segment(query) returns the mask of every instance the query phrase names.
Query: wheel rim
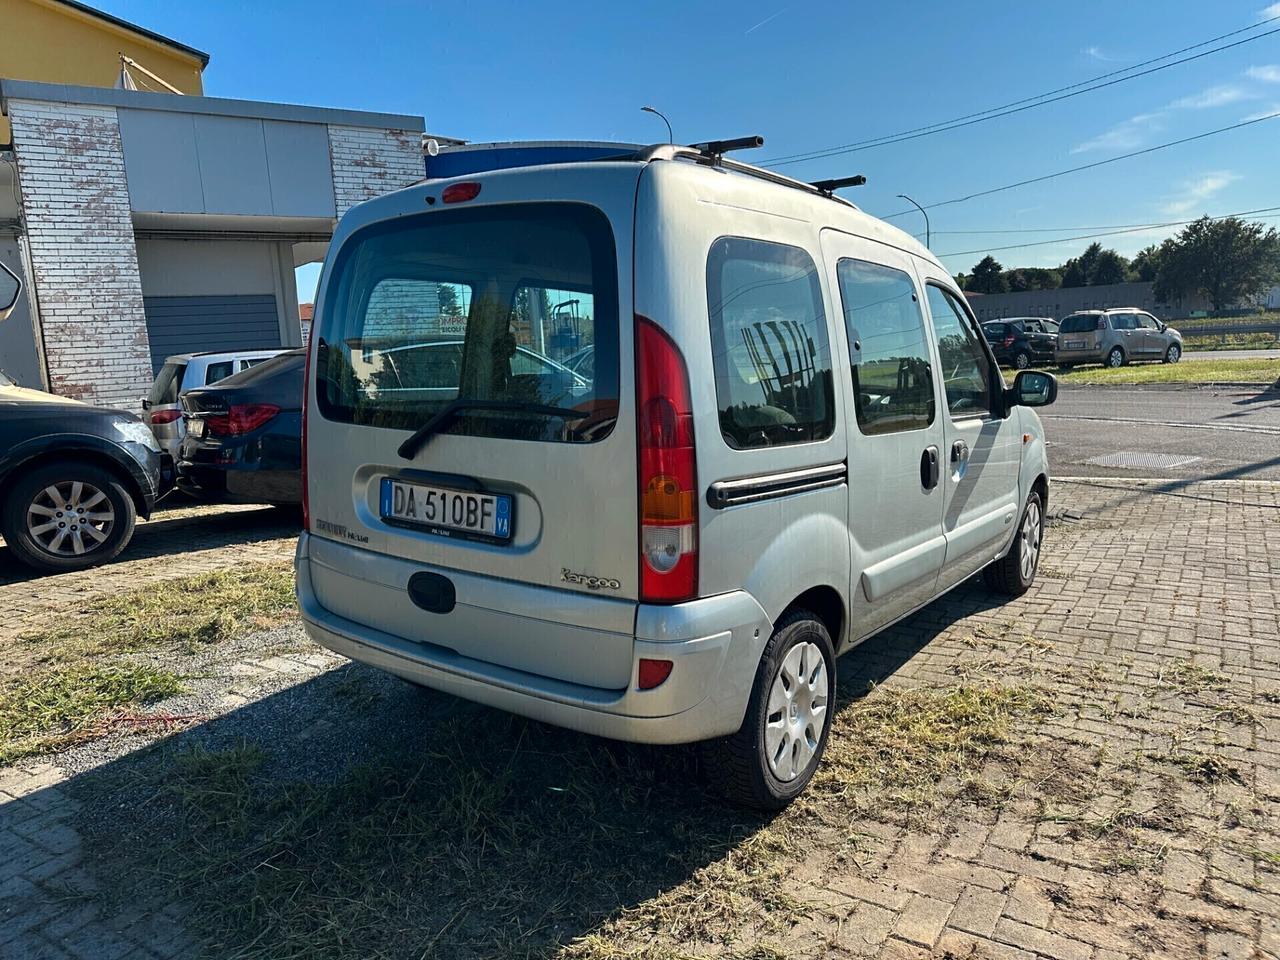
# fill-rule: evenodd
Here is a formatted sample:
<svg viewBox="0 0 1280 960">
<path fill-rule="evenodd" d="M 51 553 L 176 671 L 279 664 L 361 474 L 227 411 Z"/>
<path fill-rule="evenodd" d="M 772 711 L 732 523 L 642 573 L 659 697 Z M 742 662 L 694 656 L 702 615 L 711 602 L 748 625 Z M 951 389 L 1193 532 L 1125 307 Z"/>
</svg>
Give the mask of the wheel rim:
<svg viewBox="0 0 1280 960">
<path fill-rule="evenodd" d="M 1180 349 L 1176 345 L 1169 348 L 1169 359 L 1171 363 L 1177 363 L 1180 358 Z"/>
<path fill-rule="evenodd" d="M 1112 351 L 1109 356 L 1109 364 L 1113 367 L 1118 367 L 1122 365 L 1123 359 L 1122 353 L 1118 349 Z"/>
<path fill-rule="evenodd" d="M 1034 500 L 1028 504 L 1020 532 L 1020 564 L 1022 577 L 1025 583 L 1031 580 L 1035 572 L 1041 545 L 1042 527 L 1040 506 Z"/>
<path fill-rule="evenodd" d="M 1028 367 L 1030 362 L 1028 356 L 1021 353 L 1015 356 L 1015 365 L 1017 369 L 1024 369 Z"/>
<path fill-rule="evenodd" d="M 791 781 L 802 775 L 814 761 L 821 738 L 829 700 L 829 679 L 826 663 L 820 648 L 812 642 L 803 642 L 792 647 L 785 656 L 772 683 L 768 702 L 764 740 L 768 763 L 774 775 L 781 781 Z"/>
<path fill-rule="evenodd" d="M 26 514 L 27 534 L 42 550 L 54 556 L 71 557 L 92 553 L 106 542 L 115 524 L 115 513 L 107 494 L 92 484 L 81 481 L 63 481 L 46 486 L 29 503 Z"/>
</svg>

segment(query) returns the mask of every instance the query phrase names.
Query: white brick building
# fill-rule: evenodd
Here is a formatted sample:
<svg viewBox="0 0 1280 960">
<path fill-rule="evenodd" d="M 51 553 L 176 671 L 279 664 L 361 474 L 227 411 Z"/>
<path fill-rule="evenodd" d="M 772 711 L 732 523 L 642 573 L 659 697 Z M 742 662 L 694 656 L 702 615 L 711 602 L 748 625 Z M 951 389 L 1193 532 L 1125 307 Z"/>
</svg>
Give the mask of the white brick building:
<svg viewBox="0 0 1280 960">
<path fill-rule="evenodd" d="M 0 259 L 26 279 L 25 308 L 0 327 L 0 369 L 21 383 L 101 404 L 135 407 L 165 354 L 301 343 L 293 268 L 322 257 L 338 218 L 353 204 L 423 178 L 422 118 L 230 100 L 0 80 L 0 107 L 12 124 L 12 147 L 0 146 Z"/>
</svg>

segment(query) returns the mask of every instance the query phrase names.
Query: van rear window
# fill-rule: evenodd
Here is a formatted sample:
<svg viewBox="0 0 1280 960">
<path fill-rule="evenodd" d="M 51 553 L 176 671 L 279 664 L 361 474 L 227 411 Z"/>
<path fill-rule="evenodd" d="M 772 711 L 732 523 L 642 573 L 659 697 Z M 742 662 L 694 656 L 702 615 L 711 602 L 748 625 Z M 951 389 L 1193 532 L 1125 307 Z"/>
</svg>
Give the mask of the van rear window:
<svg viewBox="0 0 1280 960">
<path fill-rule="evenodd" d="M 166 362 L 158 373 L 147 398 L 149 403 L 154 406 L 174 404 L 178 403 L 179 392 L 186 366 L 186 362 Z"/>
<path fill-rule="evenodd" d="M 540 203 L 433 212 L 374 225 L 353 236 L 338 255 L 318 322 L 317 371 L 318 404 L 326 418 L 378 427 L 415 430 L 453 402 L 474 401 L 441 429 L 451 433 L 535 441 L 590 442 L 608 435 L 616 418 L 619 391 L 617 266 L 613 234 L 605 214 L 590 206 L 567 203 Z"/>
<path fill-rule="evenodd" d="M 722 436 L 731 447 L 743 449 L 816 441 L 831 436 L 834 426 L 832 364 L 820 284 L 812 257 L 799 247 L 728 236 L 713 243 L 708 257 L 707 280 L 713 362 Z"/>
</svg>

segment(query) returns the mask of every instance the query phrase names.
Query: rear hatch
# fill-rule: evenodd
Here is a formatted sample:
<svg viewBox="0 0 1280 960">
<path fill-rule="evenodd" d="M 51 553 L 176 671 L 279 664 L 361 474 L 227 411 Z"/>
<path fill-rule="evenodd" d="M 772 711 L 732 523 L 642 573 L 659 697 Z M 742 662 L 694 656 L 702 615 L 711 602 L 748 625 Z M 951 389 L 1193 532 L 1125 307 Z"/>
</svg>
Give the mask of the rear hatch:
<svg viewBox="0 0 1280 960">
<path fill-rule="evenodd" d="M 311 577 L 318 601 L 332 612 L 386 632 L 443 646 L 462 655 L 593 686 L 620 688 L 629 682 L 638 573 L 636 459 L 632 393 L 631 240 L 637 165 L 606 163 L 486 174 L 480 198 L 432 210 L 423 200 L 447 197 L 438 181 L 367 204 L 343 221 L 350 234 L 327 266 L 315 325 L 308 432 Z M 412 605 L 407 579 L 423 570 L 446 578 L 456 593 L 456 609 L 434 618 Z M 568 365 L 589 350 L 592 363 Z"/>
<path fill-rule="evenodd" d="M 1100 336 L 1106 321 L 1104 316 L 1097 314 L 1080 314 L 1066 317 L 1061 323 L 1057 340 L 1058 350 L 1067 352 L 1084 351 L 1093 351 L 1098 349 Z"/>
<path fill-rule="evenodd" d="M 156 439 L 171 453 L 174 442 L 182 437 L 182 413 L 179 401 L 179 394 L 187 364 L 185 360 L 167 360 L 157 375 L 146 400 L 146 418 Z"/>
</svg>

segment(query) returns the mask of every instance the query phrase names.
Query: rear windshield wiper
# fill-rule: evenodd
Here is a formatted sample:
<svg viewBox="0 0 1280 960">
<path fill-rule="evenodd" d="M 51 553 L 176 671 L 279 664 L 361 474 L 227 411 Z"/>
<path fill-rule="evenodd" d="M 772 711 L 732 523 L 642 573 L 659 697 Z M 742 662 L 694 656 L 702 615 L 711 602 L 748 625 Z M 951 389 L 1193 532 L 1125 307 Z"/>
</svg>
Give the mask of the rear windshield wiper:
<svg viewBox="0 0 1280 960">
<path fill-rule="evenodd" d="M 568 420 L 586 418 L 589 414 L 576 409 L 511 401 L 459 399 L 451 402 L 403 442 L 397 450 L 403 459 L 412 459 L 430 439 L 462 414 L 470 410 L 510 412 L 517 412 L 539 417 L 557 417 Z"/>
</svg>

